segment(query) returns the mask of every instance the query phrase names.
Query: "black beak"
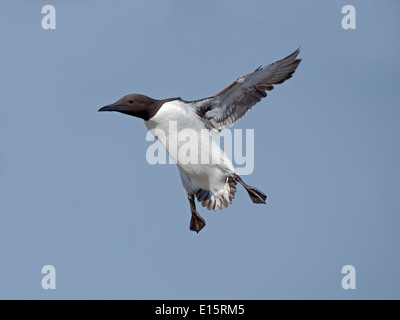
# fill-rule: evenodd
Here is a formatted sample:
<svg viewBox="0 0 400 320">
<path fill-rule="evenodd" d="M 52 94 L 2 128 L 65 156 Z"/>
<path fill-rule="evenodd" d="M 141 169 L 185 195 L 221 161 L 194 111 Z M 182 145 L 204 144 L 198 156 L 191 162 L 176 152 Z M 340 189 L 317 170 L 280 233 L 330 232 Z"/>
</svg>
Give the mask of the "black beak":
<svg viewBox="0 0 400 320">
<path fill-rule="evenodd" d="M 120 107 L 121 106 L 116 106 L 112 104 L 110 105 L 108 105 L 103 107 L 98 110 L 99 112 L 106 111 L 119 111 Z"/>
</svg>

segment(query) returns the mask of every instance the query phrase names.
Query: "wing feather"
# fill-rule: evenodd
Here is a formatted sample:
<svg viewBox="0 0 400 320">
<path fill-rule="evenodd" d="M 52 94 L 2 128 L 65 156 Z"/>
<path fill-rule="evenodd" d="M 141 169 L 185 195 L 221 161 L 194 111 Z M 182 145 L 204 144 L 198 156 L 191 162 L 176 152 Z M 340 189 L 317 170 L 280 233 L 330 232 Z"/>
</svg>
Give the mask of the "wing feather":
<svg viewBox="0 0 400 320">
<path fill-rule="evenodd" d="M 280 84 L 292 77 L 301 60 L 296 58 L 301 50 L 298 49 L 288 56 L 278 61 L 263 67 L 260 66 L 253 71 L 237 79 L 227 87 L 213 96 L 198 100 L 190 101 L 199 116 L 204 122 L 206 127 L 212 132 L 217 133 L 223 128 L 233 124 L 241 118 L 257 103 L 263 98 L 267 97 L 267 91 L 271 91 L 276 84 Z"/>
</svg>

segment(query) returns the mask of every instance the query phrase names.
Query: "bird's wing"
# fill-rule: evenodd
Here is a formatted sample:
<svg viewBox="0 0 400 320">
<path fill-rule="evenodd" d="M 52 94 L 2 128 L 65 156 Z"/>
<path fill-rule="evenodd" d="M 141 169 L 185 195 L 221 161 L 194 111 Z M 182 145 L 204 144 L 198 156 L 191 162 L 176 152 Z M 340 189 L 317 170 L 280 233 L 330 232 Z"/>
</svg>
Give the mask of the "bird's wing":
<svg viewBox="0 0 400 320">
<path fill-rule="evenodd" d="M 188 101 L 195 110 L 197 114 L 204 122 L 206 127 L 212 132 L 217 133 L 225 127 L 233 124 L 245 115 L 254 105 L 267 96 L 266 91 L 273 90 L 273 85 L 280 84 L 291 77 L 300 63 L 301 59 L 296 59 L 300 51 L 298 48 L 297 50 L 285 58 L 276 62 L 263 67 L 259 67 L 253 71 L 239 78 L 227 87 L 218 93 L 210 97 L 199 100 Z"/>
</svg>

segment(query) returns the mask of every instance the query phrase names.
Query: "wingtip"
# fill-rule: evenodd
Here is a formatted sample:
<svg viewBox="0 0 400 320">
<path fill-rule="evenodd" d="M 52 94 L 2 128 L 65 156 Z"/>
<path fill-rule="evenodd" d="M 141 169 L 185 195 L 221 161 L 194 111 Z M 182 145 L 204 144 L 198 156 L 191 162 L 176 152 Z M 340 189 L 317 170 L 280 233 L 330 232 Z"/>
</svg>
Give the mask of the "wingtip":
<svg viewBox="0 0 400 320">
<path fill-rule="evenodd" d="M 301 46 L 300 46 L 290 55 L 288 56 L 295 59 L 296 59 L 299 54 L 301 50 Z"/>
</svg>

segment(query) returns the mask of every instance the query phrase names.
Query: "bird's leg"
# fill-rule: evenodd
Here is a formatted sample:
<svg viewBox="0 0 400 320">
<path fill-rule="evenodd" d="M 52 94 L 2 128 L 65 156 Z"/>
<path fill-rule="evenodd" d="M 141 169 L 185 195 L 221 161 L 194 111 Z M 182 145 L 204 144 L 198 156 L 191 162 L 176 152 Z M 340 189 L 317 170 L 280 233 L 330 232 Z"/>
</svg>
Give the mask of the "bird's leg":
<svg viewBox="0 0 400 320">
<path fill-rule="evenodd" d="M 253 203 L 260 204 L 265 204 L 265 201 L 267 197 L 263 192 L 254 187 L 248 185 L 241 179 L 239 175 L 235 175 L 233 178 L 238 182 L 245 188 L 249 195 Z"/>
<path fill-rule="evenodd" d="M 191 217 L 190 224 L 190 230 L 198 232 L 203 229 L 205 225 L 205 221 L 199 214 L 196 210 L 195 202 L 194 199 L 194 195 L 188 195 L 188 199 L 190 203 L 190 207 L 192 215 Z"/>
</svg>

